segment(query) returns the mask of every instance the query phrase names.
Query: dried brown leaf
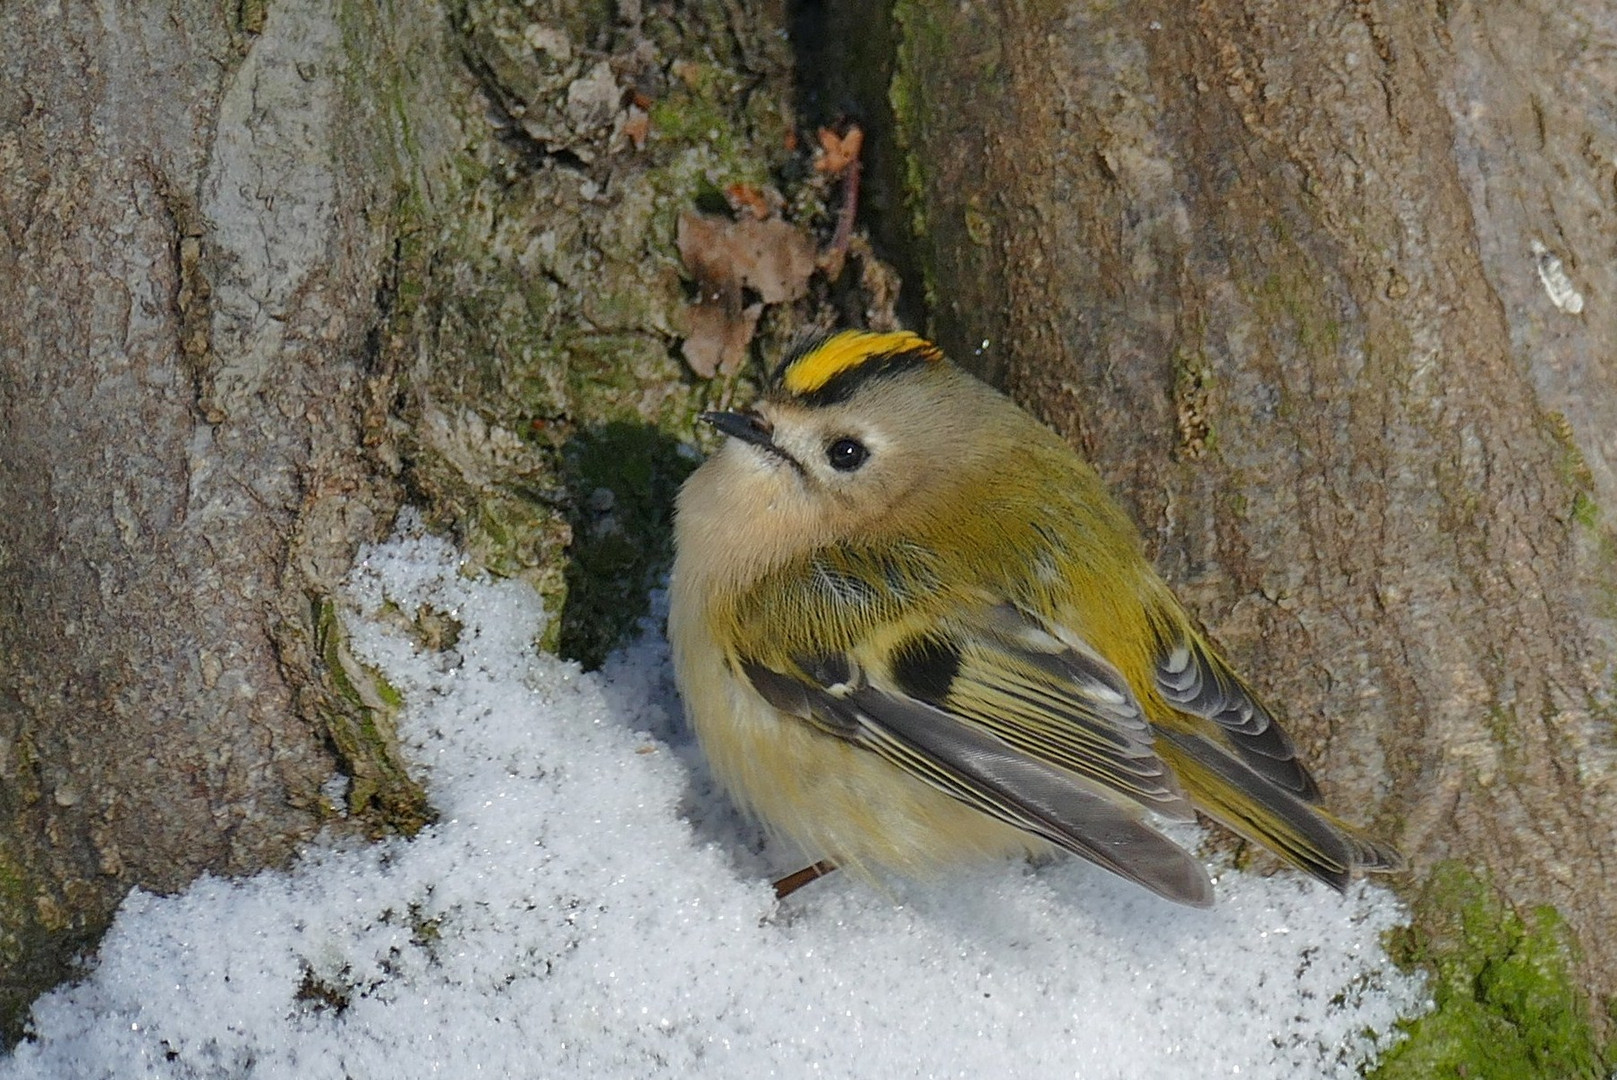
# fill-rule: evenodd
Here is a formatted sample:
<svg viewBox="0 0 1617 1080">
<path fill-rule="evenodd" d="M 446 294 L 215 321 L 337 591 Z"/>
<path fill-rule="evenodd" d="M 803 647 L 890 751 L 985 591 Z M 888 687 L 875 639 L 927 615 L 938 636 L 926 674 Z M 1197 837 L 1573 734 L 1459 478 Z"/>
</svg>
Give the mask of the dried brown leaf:
<svg viewBox="0 0 1617 1080">
<path fill-rule="evenodd" d="M 643 149 L 650 131 L 650 118 L 648 112 L 636 105 L 632 105 L 626 110 L 621 129 L 623 134 L 630 142 L 636 150 Z"/>
<path fill-rule="evenodd" d="M 818 133 L 819 148 L 814 165 L 815 170 L 835 176 L 839 175 L 858 160 L 862 149 L 863 133 L 860 127 L 852 125 L 845 134 L 839 134 L 832 128 L 819 128 Z"/>
<path fill-rule="evenodd" d="M 765 191 L 754 185 L 739 183 L 734 183 L 726 187 L 725 194 L 730 206 L 738 213 L 746 212 L 757 220 L 764 220 L 770 217 L 773 211 L 771 201 Z"/>
<path fill-rule="evenodd" d="M 681 348 L 693 371 L 704 377 L 734 373 L 742 364 L 764 304 L 787 302 L 806 295 L 808 281 L 815 269 L 815 247 L 801 232 L 779 218 L 734 220 L 687 211 L 678 221 L 677 243 L 683 263 L 698 286 L 697 298 L 686 310 L 687 337 Z M 745 305 L 743 289 L 754 291 L 760 302 Z"/>
</svg>

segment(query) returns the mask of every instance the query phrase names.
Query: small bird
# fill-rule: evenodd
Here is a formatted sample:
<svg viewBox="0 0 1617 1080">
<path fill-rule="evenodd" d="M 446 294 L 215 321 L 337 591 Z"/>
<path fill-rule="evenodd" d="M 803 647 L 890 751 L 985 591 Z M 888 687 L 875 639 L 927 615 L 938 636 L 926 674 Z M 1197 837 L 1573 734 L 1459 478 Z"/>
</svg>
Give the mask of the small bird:
<svg viewBox="0 0 1617 1080">
<path fill-rule="evenodd" d="M 727 440 L 684 484 L 677 503 L 669 628 L 679 685 L 690 722 L 717 777 L 743 808 L 823 861 L 787 881 L 834 867 L 928 877 L 966 860 L 1068 849 L 1174 902 L 1208 907 L 1215 896 L 1205 865 L 1154 827 L 1154 821 L 1193 821 L 1198 810 L 1340 890 L 1356 869 L 1395 870 L 1400 856 L 1321 808 L 1319 789 L 1274 717 L 1209 644 L 1143 555 L 1138 533 L 1087 462 L 1007 398 L 951 364 L 936 346 L 914 334 L 840 331 L 788 354 L 753 409 L 703 414 Z"/>
</svg>

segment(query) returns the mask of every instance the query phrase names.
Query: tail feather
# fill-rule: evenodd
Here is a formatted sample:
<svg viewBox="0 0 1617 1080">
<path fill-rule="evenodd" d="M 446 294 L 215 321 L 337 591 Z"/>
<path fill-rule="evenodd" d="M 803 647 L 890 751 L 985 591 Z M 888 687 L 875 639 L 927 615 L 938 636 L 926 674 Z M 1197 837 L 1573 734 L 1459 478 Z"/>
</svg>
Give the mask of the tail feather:
<svg viewBox="0 0 1617 1080">
<path fill-rule="evenodd" d="M 1355 870 L 1388 871 L 1400 869 L 1404 862 L 1395 850 L 1374 840 L 1315 805 L 1287 792 L 1214 744 L 1193 734 L 1158 728 L 1158 750 L 1173 769 L 1192 802 L 1205 813 L 1237 833 L 1274 851 L 1283 859 L 1340 891 L 1347 887 Z"/>
<path fill-rule="evenodd" d="M 1359 868 L 1372 872 L 1400 872 L 1407 868 L 1406 860 L 1400 853 L 1389 845 L 1376 840 L 1357 828 L 1321 811 L 1324 816 L 1356 847 L 1356 864 Z"/>
</svg>

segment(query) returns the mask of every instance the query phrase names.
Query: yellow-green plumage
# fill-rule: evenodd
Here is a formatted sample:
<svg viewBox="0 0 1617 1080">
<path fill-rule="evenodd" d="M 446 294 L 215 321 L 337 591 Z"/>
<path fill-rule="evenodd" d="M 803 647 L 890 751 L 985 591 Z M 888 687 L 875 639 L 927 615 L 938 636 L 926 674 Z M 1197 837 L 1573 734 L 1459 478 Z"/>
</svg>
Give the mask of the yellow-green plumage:
<svg viewBox="0 0 1617 1080">
<path fill-rule="evenodd" d="M 1136 532 L 1087 463 L 1003 396 L 954 368 L 914 335 L 848 333 L 830 338 L 784 364 L 755 413 L 713 417 L 733 438 L 689 480 L 679 499 L 670 632 L 687 712 L 718 777 L 744 806 L 818 856 L 852 867 L 925 874 L 963 858 L 1059 846 L 1078 852 L 1173 899 L 1202 905 L 1212 900 L 1204 869 L 1151 828 L 1148 811 L 1179 820 L 1198 808 L 1340 888 L 1356 867 L 1389 868 L 1397 857 L 1318 808 L 1317 791 L 1280 729 L 1203 639 L 1144 558 Z"/>
</svg>

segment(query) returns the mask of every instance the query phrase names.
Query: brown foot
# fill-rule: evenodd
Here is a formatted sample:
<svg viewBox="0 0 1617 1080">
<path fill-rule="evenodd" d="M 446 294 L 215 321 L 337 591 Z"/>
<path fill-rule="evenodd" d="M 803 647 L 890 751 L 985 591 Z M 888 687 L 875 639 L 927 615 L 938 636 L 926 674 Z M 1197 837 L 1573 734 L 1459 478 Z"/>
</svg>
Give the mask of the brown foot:
<svg viewBox="0 0 1617 1080">
<path fill-rule="evenodd" d="M 777 899 L 783 899 L 802 887 L 835 871 L 837 867 L 835 863 L 829 860 L 822 860 L 776 880 L 773 885 Z"/>
</svg>

